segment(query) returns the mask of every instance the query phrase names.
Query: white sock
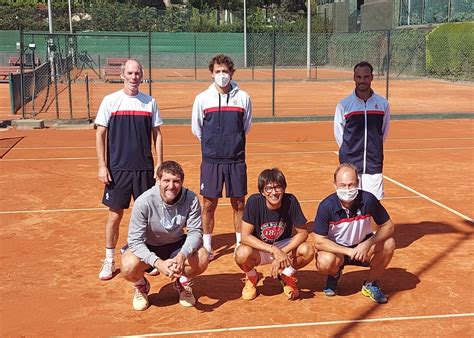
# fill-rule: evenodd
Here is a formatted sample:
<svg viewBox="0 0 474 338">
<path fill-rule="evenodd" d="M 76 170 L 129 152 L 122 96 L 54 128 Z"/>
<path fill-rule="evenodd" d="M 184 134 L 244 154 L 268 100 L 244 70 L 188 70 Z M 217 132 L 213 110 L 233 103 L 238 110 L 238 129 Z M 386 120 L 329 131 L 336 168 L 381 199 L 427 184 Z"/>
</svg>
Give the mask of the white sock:
<svg viewBox="0 0 474 338">
<path fill-rule="evenodd" d="M 282 271 L 282 274 L 286 274 L 285 275 L 290 277 L 294 275 L 295 274 L 297 270 L 296 270 L 291 266 L 287 267 Z"/>
<path fill-rule="evenodd" d="M 179 282 L 183 285 L 185 285 L 190 282 L 190 278 L 189 280 L 185 275 L 183 275 L 179 278 Z"/>
<path fill-rule="evenodd" d="M 106 259 L 109 263 L 110 262 L 114 261 L 115 248 L 106 248 Z"/>
<path fill-rule="evenodd" d="M 251 270 L 247 272 L 246 271 L 246 275 L 249 277 L 253 277 L 257 275 L 257 270 L 256 272 L 255 268 Z"/>
<path fill-rule="evenodd" d="M 134 285 L 139 286 L 143 285 L 145 284 L 145 280 L 144 277 L 141 277 L 138 281 L 134 282 Z"/>
<path fill-rule="evenodd" d="M 206 250 L 210 252 L 212 251 L 211 238 L 212 240 L 212 234 L 203 234 L 203 245 Z"/>
<path fill-rule="evenodd" d="M 235 233 L 236 237 L 236 242 L 237 246 L 241 244 L 241 233 L 239 232 L 237 232 Z"/>
</svg>

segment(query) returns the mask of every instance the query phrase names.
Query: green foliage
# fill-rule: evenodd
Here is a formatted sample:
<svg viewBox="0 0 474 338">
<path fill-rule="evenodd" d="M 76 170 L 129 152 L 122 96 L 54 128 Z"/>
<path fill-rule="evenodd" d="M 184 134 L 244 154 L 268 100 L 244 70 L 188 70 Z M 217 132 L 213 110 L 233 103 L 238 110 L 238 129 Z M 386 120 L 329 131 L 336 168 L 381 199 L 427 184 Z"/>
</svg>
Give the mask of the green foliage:
<svg viewBox="0 0 474 338">
<path fill-rule="evenodd" d="M 403 75 L 418 75 L 422 76 L 426 75 L 425 62 L 425 37 L 428 31 L 421 29 L 411 29 L 409 30 L 404 29 L 391 32 L 390 47 L 390 64 L 391 72 L 398 76 Z"/>
<path fill-rule="evenodd" d="M 206 1 L 194 0 L 190 1 L 191 5 L 184 9 L 173 7 L 160 11 L 162 1 L 142 0 L 123 0 L 119 1 L 103 0 L 75 0 L 72 7 L 73 23 L 73 31 L 130 31 L 189 32 L 243 32 L 243 24 L 242 0 L 222 0 Z M 249 1 L 247 11 L 247 27 L 249 32 L 270 32 L 274 29 L 285 32 L 306 32 L 306 15 L 303 10 L 305 2 L 284 0 L 278 1 Z M 48 30 L 48 14 L 46 1 L 25 0 L 13 1 L 0 1 L 0 30 L 16 30 L 21 27 L 25 30 Z M 68 1 L 64 0 L 57 0 L 52 2 L 53 10 L 53 28 L 54 32 L 63 31 L 69 31 Z M 313 32 L 324 31 L 331 25 L 313 16 Z M 233 14 L 231 20 L 224 21 L 224 9 Z"/>
<path fill-rule="evenodd" d="M 426 66 L 429 73 L 434 76 L 459 80 L 474 80 L 474 23 L 470 22 L 464 23 L 442 24 L 427 35 L 426 44 Z"/>
</svg>

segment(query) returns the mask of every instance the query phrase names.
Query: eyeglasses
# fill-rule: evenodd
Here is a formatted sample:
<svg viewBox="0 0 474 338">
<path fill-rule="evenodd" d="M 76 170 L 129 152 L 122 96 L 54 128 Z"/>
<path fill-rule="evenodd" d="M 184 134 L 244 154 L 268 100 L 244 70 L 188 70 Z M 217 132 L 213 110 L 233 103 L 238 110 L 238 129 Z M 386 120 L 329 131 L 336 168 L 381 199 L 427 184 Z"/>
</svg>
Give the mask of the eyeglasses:
<svg viewBox="0 0 474 338">
<path fill-rule="evenodd" d="M 264 192 L 268 194 L 270 194 L 274 189 L 276 193 L 281 193 L 283 191 L 283 187 L 280 185 L 276 185 L 274 186 L 268 186 L 264 187 Z"/>
</svg>

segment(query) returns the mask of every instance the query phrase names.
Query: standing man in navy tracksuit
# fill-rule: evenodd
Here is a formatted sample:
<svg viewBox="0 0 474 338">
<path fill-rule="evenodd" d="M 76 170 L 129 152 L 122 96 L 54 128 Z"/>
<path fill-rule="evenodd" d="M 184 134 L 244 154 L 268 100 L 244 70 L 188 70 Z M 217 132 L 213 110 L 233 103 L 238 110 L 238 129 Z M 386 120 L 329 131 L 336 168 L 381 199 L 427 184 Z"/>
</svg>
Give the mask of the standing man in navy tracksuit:
<svg viewBox="0 0 474 338">
<path fill-rule="evenodd" d="M 230 198 L 233 214 L 233 220 L 236 233 L 236 243 L 240 245 L 241 237 L 241 221 L 247 190 L 247 178 L 245 156 L 246 134 L 250 131 L 252 106 L 249 95 L 238 87 L 237 83 L 231 80 L 235 70 L 233 60 L 225 55 L 221 54 L 216 56 L 209 62 L 209 69 L 214 82 L 204 91 L 195 98 L 192 114 L 192 131 L 201 143 L 202 157 L 200 183 L 200 192 L 203 197 L 202 221 L 203 225 L 203 246 L 210 254 L 209 259 L 213 258 L 211 242 L 211 238 L 215 223 L 214 216 L 218 201 L 222 196 L 222 190 L 225 183 L 226 196 Z"/>
<path fill-rule="evenodd" d="M 373 79 L 373 66 L 367 62 L 359 62 L 354 68 L 355 91 L 349 96 L 340 101 L 336 108 L 334 122 L 334 134 L 339 148 L 339 163 L 352 163 L 357 167 L 359 175 L 359 188 L 372 193 L 380 200 L 384 197 L 383 175 L 382 173 L 384 156 L 383 151 L 383 145 L 388 133 L 390 121 L 390 109 L 388 101 L 374 92 L 371 88 L 371 83 Z"/>
</svg>

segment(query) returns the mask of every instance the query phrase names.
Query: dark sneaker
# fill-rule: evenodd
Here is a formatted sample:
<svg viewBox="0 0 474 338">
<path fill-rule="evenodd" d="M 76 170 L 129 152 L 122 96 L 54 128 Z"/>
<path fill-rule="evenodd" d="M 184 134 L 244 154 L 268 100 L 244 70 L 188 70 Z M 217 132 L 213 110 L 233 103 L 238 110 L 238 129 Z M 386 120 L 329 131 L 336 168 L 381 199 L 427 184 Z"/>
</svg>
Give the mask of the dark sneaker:
<svg viewBox="0 0 474 338">
<path fill-rule="evenodd" d="M 366 281 L 362 287 L 361 291 L 363 295 L 368 297 L 375 302 L 380 304 L 387 303 L 388 299 L 386 295 L 382 292 L 376 281 L 368 283 Z"/>
<path fill-rule="evenodd" d="M 335 296 L 337 293 L 338 285 L 340 278 L 342 274 L 342 269 L 340 269 L 337 274 L 338 275 L 334 276 L 328 275 L 326 285 L 323 289 L 324 294 L 329 297 Z"/>
</svg>

